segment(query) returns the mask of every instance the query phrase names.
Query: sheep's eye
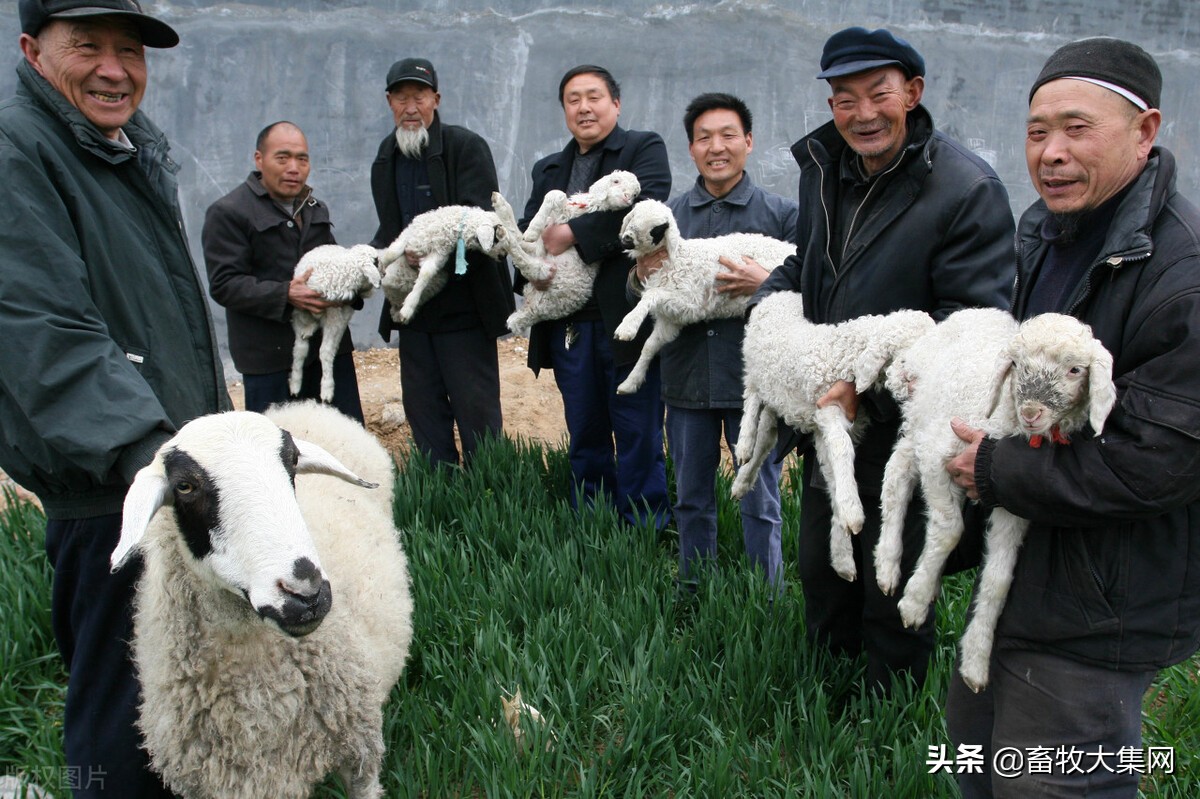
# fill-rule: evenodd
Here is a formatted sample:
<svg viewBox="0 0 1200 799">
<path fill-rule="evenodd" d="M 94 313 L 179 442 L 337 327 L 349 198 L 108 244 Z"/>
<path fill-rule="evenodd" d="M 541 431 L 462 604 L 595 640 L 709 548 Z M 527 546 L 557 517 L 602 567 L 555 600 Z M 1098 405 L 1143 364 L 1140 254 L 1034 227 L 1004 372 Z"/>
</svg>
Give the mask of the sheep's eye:
<svg viewBox="0 0 1200 799">
<path fill-rule="evenodd" d="M 1068 370 L 1068 374 L 1072 376 L 1080 376 L 1085 372 L 1085 368 L 1077 365 L 1072 367 Z"/>
<path fill-rule="evenodd" d="M 176 493 L 185 495 L 193 492 L 195 487 L 192 483 L 185 480 L 180 480 L 175 484 L 174 489 Z"/>
</svg>

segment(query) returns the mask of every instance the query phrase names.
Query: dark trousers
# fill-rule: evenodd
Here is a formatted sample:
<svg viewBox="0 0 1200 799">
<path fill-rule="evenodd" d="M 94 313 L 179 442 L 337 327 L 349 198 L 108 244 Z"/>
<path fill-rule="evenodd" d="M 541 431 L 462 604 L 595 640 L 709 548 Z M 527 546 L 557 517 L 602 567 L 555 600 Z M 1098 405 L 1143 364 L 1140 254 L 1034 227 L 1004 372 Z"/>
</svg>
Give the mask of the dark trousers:
<svg viewBox="0 0 1200 799">
<path fill-rule="evenodd" d="M 119 539 L 121 514 L 74 520 L 48 520 L 45 550 L 54 569 L 52 616 L 55 638 L 69 672 L 64 722 L 64 746 L 68 768 L 67 780 L 77 799 L 103 796 L 136 799 L 173 796 L 151 771 L 136 725 L 139 690 L 128 642 L 132 640 L 132 601 L 141 566 L 140 556 L 132 559 L 115 574 L 110 574 L 109 558 Z"/>
<path fill-rule="evenodd" d="M 434 463 L 459 464 L 459 452 L 454 439 L 454 428 L 457 423 L 464 464 L 469 463 L 481 439 L 487 435 L 499 436 L 502 431 L 499 372 L 496 340 L 479 327 L 451 332 L 431 333 L 402 329 L 397 331 L 403 405 L 416 447 Z"/>
<path fill-rule="evenodd" d="M 811 450 L 805 455 L 798 556 L 799 570 L 805 600 L 806 634 L 810 641 L 852 657 L 866 651 L 868 684 L 887 693 L 894 673 L 908 673 L 919 687 L 924 684 L 934 643 L 935 617 L 933 606 L 921 627 L 906 630 L 896 607 L 903 590 L 892 596 L 884 595 L 877 585 L 874 567 L 874 550 L 880 534 L 881 514 L 877 485 L 874 494 L 860 481 L 865 518 L 863 530 L 851 538 L 858 577 L 853 583 L 840 578 L 830 565 L 830 532 L 832 513 L 828 493 L 812 484 L 817 461 Z M 915 496 L 905 519 L 904 549 L 901 564 L 904 579 L 913 572 L 919 554 L 924 527 L 924 505 Z"/>
<path fill-rule="evenodd" d="M 628 524 L 649 524 L 661 531 L 670 519 L 663 444 L 664 405 L 660 397 L 661 384 L 657 359 L 648 371 L 644 385 L 632 395 L 616 395 L 616 388 L 633 366 L 616 368 L 608 335 L 602 322 L 573 322 L 576 335 L 568 349 L 566 345 L 566 323 L 553 321 L 550 330 L 552 369 L 562 397 L 569 436 L 569 459 L 578 490 L 588 503 L 599 498 L 612 503 Z"/>
<path fill-rule="evenodd" d="M 1108 799 L 1135 799 L 1140 775 L 1135 771 L 1119 773 L 1117 753 L 1124 747 L 1141 748 L 1141 703 L 1155 672 L 1123 672 L 1085 664 L 1050 654 L 1004 649 L 993 651 L 989 687 L 976 695 L 963 682 L 957 668 L 951 680 L 946 706 L 947 728 L 956 752 L 946 753 L 953 757 L 962 745 L 981 746 L 983 767 L 976 773 L 956 774 L 965 799 L 1065 799 L 1084 796 Z M 1060 747 L 1082 753 L 1078 769 L 1060 764 L 1057 753 Z M 1016 751 L 1025 758 L 1014 776 L 1001 776 L 1013 763 L 1006 757 Z M 1049 755 L 1029 757 L 1030 749 L 1049 748 Z M 993 755 L 999 751 L 998 773 L 992 773 Z"/>
<path fill-rule="evenodd" d="M 245 410 L 263 413 L 271 404 L 279 404 L 298 399 L 320 399 L 321 366 L 319 361 L 314 359 L 306 363 L 302 375 L 301 391 L 297 397 L 291 397 L 288 384 L 291 370 L 261 374 L 244 374 Z M 352 352 L 337 354 L 332 365 L 335 384 L 333 400 L 330 404 L 343 414 L 364 423 Z"/>
</svg>

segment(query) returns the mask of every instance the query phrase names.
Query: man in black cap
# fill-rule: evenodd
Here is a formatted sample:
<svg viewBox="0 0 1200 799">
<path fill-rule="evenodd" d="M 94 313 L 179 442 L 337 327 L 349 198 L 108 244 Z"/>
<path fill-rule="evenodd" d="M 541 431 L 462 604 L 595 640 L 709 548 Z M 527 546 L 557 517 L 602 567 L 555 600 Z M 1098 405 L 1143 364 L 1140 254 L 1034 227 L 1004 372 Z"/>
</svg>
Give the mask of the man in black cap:
<svg viewBox="0 0 1200 799">
<path fill-rule="evenodd" d="M 129 0 L 22 0 L 18 93 L 0 107 L 0 174 L 4 175 L 6 196 L 0 214 L 0 337 L 16 345 L 0 361 L 0 467 L 39 497 L 47 515 L 46 550 L 54 570 L 52 609 L 55 637 L 69 672 L 63 731 L 69 784 L 51 787 L 56 795 L 142 797 L 169 795 L 149 769 L 136 727 L 138 688 L 128 646 L 132 636 L 131 605 L 140 562 L 109 574 L 109 558 L 119 539 L 123 499 L 134 476 L 186 420 L 230 407 L 204 290 L 188 251 L 166 137 L 138 109 L 148 81 L 144 47 L 174 47 L 177 33 Z"/>
<path fill-rule="evenodd" d="M 1137 45 L 1108 37 L 1066 44 L 1050 57 L 1031 89 L 1025 146 L 1030 176 L 1041 198 L 1022 215 L 1014 314 L 1019 320 L 1044 312 L 1068 313 L 1086 322 L 1112 355 L 1118 399 L 1099 438 L 1086 430 L 1067 445 L 1036 449 L 1015 438 L 994 440 L 959 422 L 954 429 L 970 447 L 946 467 L 954 479 L 986 507 L 1000 506 L 1031 521 L 993 644 L 989 687 L 977 695 L 952 679 L 947 710 L 948 729 L 955 744 L 982 748 L 983 773 L 957 775 L 965 797 L 1136 796 L 1140 776 L 1149 770 L 1141 744 L 1141 701 L 1157 670 L 1188 659 L 1200 643 L 1200 347 L 1200 210 L 1176 192 L 1173 154 L 1154 143 L 1161 124 L 1161 76 L 1155 60 Z M 1051 758 L 1036 767 L 1031 751 L 1078 752 L 1076 760 Z"/>
<path fill-rule="evenodd" d="M 1013 276 L 1013 223 L 1006 192 L 990 166 L 936 129 L 922 104 L 925 63 L 913 46 L 886 30 L 869 31 L 856 27 L 837 32 L 825 44 L 818 78 L 830 81 L 832 120 L 796 143 L 791 150 L 801 168 L 798 253 L 766 279 L 756 298 L 781 290 L 803 292 L 805 316 L 814 323 L 831 324 L 862 316 L 911 309 L 927 311 L 939 320 L 958 309 L 977 306 L 1006 307 Z M 805 454 L 799 558 L 809 639 L 842 653 L 867 655 L 867 677 L 872 686 L 888 692 L 894 673 L 908 674 L 918 685 L 923 684 L 934 642 L 934 613 L 918 629 L 905 629 L 897 611 L 898 596 L 885 596 L 877 586 L 872 555 L 879 534 L 882 473 L 898 433 L 898 410 L 885 391 L 858 393 L 853 383 L 838 383 L 819 404 L 841 404 L 848 418 L 867 412 L 872 422 L 857 450 L 856 474 L 867 518 L 862 532 L 853 539 L 858 581 L 844 582 L 830 566 L 829 537 L 832 511 L 810 446 Z M 912 502 L 905 522 L 903 573 L 910 575 L 921 548 L 925 524 L 923 503 Z"/>
<path fill-rule="evenodd" d="M 505 263 L 468 250 L 465 274 L 454 274 L 453 265 L 447 286 L 426 301 L 407 324 L 396 323 L 385 300 L 379 330 L 385 341 L 397 330 L 403 403 L 417 448 L 435 463 L 457 464 L 460 459 L 453 432 L 457 423 L 464 463 L 470 460 L 481 436 L 501 434 L 502 423 L 496 338 L 507 333 L 506 318 L 514 309 L 511 278 Z M 442 124 L 437 111 L 440 101 L 437 75 L 430 61 L 411 57 L 394 63 L 387 73 L 386 94 L 396 128 L 383 140 L 371 169 L 371 188 L 380 224 L 371 245 L 386 248 L 417 215 L 445 205 L 463 205 L 491 209 L 491 195 L 499 186 L 491 151 L 482 137 L 460 126 Z M 411 256 L 390 268 L 417 268 L 417 258 Z"/>
</svg>

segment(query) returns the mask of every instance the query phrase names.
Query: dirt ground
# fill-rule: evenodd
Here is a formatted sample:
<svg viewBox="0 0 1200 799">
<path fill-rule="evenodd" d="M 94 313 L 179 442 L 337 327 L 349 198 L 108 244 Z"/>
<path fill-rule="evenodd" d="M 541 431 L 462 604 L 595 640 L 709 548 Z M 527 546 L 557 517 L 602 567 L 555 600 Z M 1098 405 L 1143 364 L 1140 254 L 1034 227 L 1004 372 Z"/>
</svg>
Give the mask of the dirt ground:
<svg viewBox="0 0 1200 799">
<path fill-rule="evenodd" d="M 565 426 L 562 403 L 551 372 L 544 372 L 537 380 L 526 365 L 528 339 L 512 336 L 498 341 L 502 409 L 505 433 L 512 437 L 530 438 L 556 444 L 565 438 Z M 377 436 L 394 457 L 403 458 L 408 451 L 411 433 L 402 408 L 397 351 L 393 348 L 356 351 L 354 355 L 361 396 L 367 428 Z M 229 391 L 236 407 L 242 407 L 243 395 L 241 381 L 230 381 Z M 21 497 L 35 498 L 15 485 L 0 470 L 0 485 L 12 486 Z"/>
</svg>

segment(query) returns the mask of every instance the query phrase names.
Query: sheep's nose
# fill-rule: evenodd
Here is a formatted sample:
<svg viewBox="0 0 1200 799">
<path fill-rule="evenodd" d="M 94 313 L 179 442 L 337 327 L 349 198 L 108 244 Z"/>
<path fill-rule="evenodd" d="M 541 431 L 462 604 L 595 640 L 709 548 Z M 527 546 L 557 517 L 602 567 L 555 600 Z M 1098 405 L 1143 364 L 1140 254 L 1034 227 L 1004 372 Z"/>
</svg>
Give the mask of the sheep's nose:
<svg viewBox="0 0 1200 799">
<path fill-rule="evenodd" d="M 623 247 L 627 249 L 632 249 L 635 243 L 633 237 L 627 234 L 626 235 L 622 235 L 620 240 Z"/>
<path fill-rule="evenodd" d="M 1043 409 L 1038 406 L 1027 406 L 1021 408 L 1020 413 L 1021 419 L 1027 424 L 1034 424 L 1040 419 L 1043 413 Z"/>
</svg>

